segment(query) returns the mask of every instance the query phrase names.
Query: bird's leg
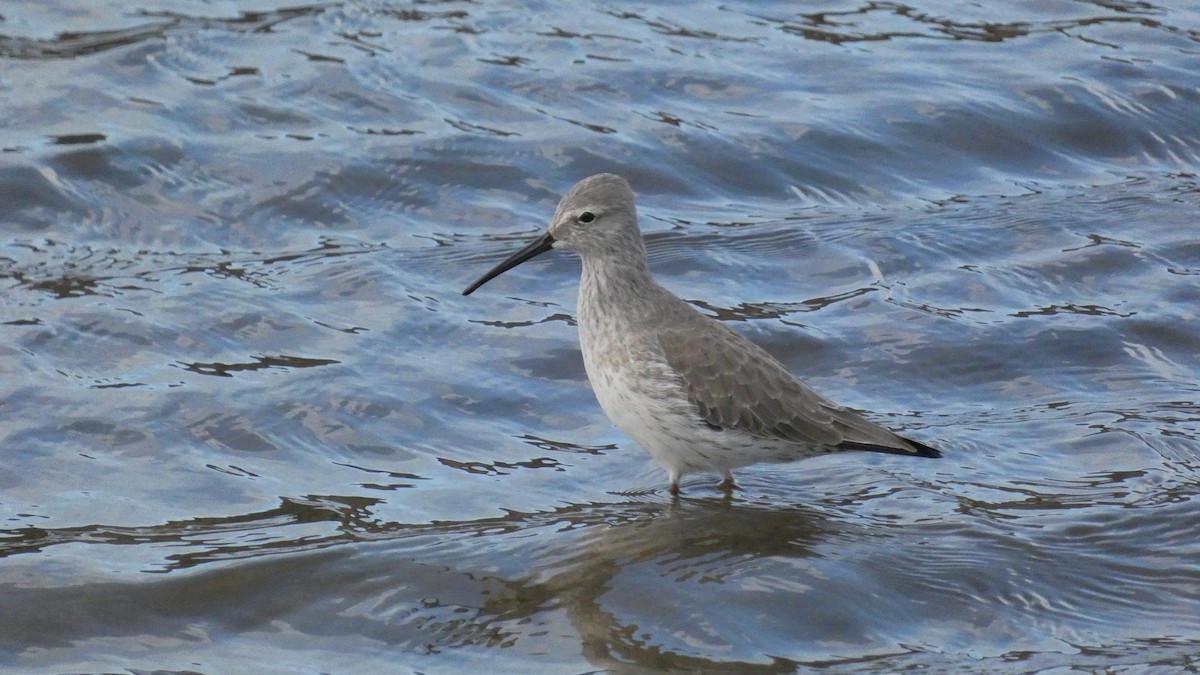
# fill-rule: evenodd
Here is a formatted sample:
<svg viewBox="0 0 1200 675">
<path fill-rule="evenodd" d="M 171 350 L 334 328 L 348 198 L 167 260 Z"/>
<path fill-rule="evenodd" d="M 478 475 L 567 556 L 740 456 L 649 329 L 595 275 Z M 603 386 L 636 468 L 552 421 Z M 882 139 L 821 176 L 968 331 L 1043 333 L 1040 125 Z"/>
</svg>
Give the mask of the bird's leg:
<svg viewBox="0 0 1200 675">
<path fill-rule="evenodd" d="M 680 490 L 678 482 L 673 480 L 669 483 L 668 490 L 669 494 L 676 497 L 680 495 Z"/>
<path fill-rule="evenodd" d="M 736 486 L 733 479 L 731 472 L 725 471 L 723 474 L 723 479 L 718 487 L 727 495 L 731 495 Z"/>
</svg>

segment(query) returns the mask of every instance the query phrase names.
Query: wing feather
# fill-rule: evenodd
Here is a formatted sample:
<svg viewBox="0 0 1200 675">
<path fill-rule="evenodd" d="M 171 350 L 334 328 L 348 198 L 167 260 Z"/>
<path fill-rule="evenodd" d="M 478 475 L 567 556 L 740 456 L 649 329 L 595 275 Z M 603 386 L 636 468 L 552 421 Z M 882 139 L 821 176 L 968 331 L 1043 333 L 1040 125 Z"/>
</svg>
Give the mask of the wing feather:
<svg viewBox="0 0 1200 675">
<path fill-rule="evenodd" d="M 854 449 L 934 456 L 937 451 L 925 445 L 910 441 L 865 419 L 855 411 L 836 405 L 804 384 L 767 352 L 727 327 L 689 308 L 696 317 L 676 316 L 681 320 L 669 328 L 658 330 L 660 346 L 668 364 L 683 380 L 688 398 L 701 418 L 712 426 L 737 429 L 758 436 L 828 449 Z"/>
</svg>

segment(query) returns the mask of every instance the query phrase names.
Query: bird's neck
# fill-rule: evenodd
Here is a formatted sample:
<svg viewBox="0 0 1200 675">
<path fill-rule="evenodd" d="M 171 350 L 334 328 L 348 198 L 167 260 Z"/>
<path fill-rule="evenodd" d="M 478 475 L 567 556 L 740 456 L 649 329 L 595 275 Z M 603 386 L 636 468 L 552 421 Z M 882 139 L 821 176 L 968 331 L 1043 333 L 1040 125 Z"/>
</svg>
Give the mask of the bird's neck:
<svg viewBox="0 0 1200 675">
<path fill-rule="evenodd" d="M 647 314 L 655 304 L 647 299 L 657 294 L 660 288 L 651 276 L 644 254 L 617 258 L 584 258 L 583 262 L 577 312 L 581 342 L 586 343 L 606 340 L 619 342 L 636 333 L 650 318 Z"/>
<path fill-rule="evenodd" d="M 631 300 L 645 294 L 646 290 L 654 285 L 645 256 L 643 254 L 624 256 L 618 258 L 602 257 L 584 257 L 582 263 L 581 286 L 581 301 L 585 293 L 595 298 L 601 306 L 614 302 Z"/>
</svg>

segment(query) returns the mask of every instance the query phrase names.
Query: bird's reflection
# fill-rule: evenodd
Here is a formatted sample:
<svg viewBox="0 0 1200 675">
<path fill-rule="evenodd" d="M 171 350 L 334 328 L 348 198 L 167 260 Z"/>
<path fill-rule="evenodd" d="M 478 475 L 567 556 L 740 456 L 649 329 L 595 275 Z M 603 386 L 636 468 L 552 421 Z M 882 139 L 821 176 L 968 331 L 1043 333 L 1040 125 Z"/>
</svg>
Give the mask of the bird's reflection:
<svg viewBox="0 0 1200 675">
<path fill-rule="evenodd" d="M 531 574 L 504 582 L 507 593 L 489 598 L 482 609 L 503 621 L 525 620 L 551 607 L 563 608 L 577 635 L 584 655 L 595 666 L 607 668 L 632 665 L 657 669 L 732 668 L 752 672 L 790 671 L 794 666 L 782 662 L 737 664 L 677 654 L 663 648 L 656 635 L 647 632 L 644 622 L 677 613 L 681 608 L 662 606 L 680 593 L 667 592 L 671 584 L 720 584 L 743 564 L 765 557 L 805 558 L 813 555 L 813 546 L 827 530 L 816 513 L 804 508 L 775 509 L 759 508 L 725 497 L 685 499 L 666 504 L 625 503 L 583 508 L 564 519 L 570 526 L 587 528 L 579 538 L 562 539 L 541 554 Z M 643 596 L 639 605 L 627 606 L 633 616 L 623 616 L 603 600 L 626 583 L 662 587 L 665 592 Z M 709 605 L 700 597 L 697 604 L 683 609 L 683 615 L 723 611 L 722 607 Z M 676 632 L 687 632 L 688 626 L 676 626 Z"/>
<path fill-rule="evenodd" d="M 201 618 L 207 625 L 239 630 L 279 624 L 317 640 L 376 640 L 409 652 L 480 646 L 533 652 L 543 650 L 547 625 L 599 668 L 733 669 L 768 672 L 791 669 L 788 664 L 715 661 L 674 652 L 650 624 L 659 623 L 677 635 L 692 627 L 673 623 L 724 611 L 705 593 L 674 603 L 698 584 L 725 584 L 728 576 L 764 557 L 806 559 L 833 527 L 809 508 L 760 505 L 720 496 L 668 500 L 661 494 L 609 503 L 567 505 L 554 510 L 467 521 L 409 525 L 379 522 L 370 515 L 372 503 L 333 497 L 286 500 L 282 507 L 264 512 L 255 537 L 252 513 L 229 520 L 207 519 L 137 529 L 136 536 L 110 528 L 40 533 L 36 541 L 8 551 L 15 556 L 63 543 L 154 544 L 170 551 L 208 540 L 191 553 L 172 553 L 173 564 L 150 579 L 77 585 L 55 589 L 10 589 L 9 602 L 0 602 L 0 624 L 15 627 L 12 636 L 27 646 L 101 638 L 187 635 Z M 43 600 L 60 594 L 81 609 L 69 616 L 51 613 L 34 620 L 7 614 L 22 607 L 21 595 L 32 593 Z M 321 522 L 331 523 L 324 536 L 314 533 Z M 122 608 L 120 621 L 111 619 L 113 607 Z M 663 592 L 642 593 L 647 586 Z"/>
</svg>

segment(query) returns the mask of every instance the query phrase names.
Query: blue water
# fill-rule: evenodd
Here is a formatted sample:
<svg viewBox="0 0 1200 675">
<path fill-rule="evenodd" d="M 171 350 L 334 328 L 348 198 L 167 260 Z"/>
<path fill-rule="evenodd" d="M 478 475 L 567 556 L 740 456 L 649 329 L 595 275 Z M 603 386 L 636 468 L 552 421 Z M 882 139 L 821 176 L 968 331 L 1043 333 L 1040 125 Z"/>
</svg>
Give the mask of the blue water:
<svg viewBox="0 0 1200 675">
<path fill-rule="evenodd" d="M 467 3 L 72 2 L 27 0 L 0 8 L 0 670 L 25 673 L 254 672 L 266 673 L 719 671 L 724 672 L 1197 672 L 1200 658 L 1200 8 L 1139 2 L 591 4 Z M 945 453 L 940 461 L 851 454 L 739 471 L 739 490 L 725 499 L 712 476 L 689 477 L 677 502 L 665 492 L 665 475 L 603 416 L 586 383 L 573 322 L 578 260 L 550 253 L 461 298 L 465 285 L 544 229 L 561 192 L 600 170 L 624 174 L 636 190 L 652 268 L 664 285 L 764 346 L 821 392 Z"/>
</svg>

